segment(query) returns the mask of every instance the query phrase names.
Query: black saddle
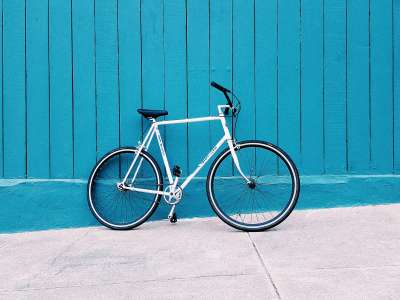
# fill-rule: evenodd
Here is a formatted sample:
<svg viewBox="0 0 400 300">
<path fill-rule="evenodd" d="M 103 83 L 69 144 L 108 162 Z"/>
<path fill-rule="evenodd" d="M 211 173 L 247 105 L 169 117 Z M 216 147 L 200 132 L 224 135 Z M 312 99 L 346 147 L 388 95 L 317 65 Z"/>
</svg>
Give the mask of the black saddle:
<svg viewBox="0 0 400 300">
<path fill-rule="evenodd" d="M 137 112 L 144 116 L 142 117 L 149 118 L 154 118 L 154 119 L 158 117 L 168 115 L 168 111 L 164 110 L 160 110 L 142 109 L 137 109 Z"/>
</svg>

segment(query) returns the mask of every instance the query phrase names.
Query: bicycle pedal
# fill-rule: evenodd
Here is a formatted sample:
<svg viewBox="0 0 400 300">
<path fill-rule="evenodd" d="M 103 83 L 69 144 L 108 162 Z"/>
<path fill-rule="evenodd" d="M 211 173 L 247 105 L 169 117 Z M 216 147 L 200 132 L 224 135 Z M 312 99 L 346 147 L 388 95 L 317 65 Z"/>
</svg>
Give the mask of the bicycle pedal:
<svg viewBox="0 0 400 300">
<path fill-rule="evenodd" d="M 175 165 L 173 168 L 173 175 L 179 177 L 181 176 L 182 172 L 181 168 L 179 166 Z"/>
<path fill-rule="evenodd" d="M 170 223 L 176 223 L 177 221 L 177 215 L 178 214 L 174 213 L 173 214 L 169 220 L 170 220 Z"/>
</svg>

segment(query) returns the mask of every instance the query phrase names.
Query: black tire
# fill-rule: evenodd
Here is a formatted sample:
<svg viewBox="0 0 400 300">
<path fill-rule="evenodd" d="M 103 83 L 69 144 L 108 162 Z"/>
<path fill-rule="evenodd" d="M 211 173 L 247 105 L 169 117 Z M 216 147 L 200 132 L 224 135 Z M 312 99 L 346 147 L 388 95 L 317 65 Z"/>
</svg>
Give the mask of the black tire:
<svg viewBox="0 0 400 300">
<path fill-rule="evenodd" d="M 88 205 L 95 218 L 103 225 L 109 228 L 117 230 L 124 230 L 131 229 L 140 225 L 150 218 L 159 205 L 161 195 L 140 193 L 128 190 L 122 190 L 118 189 L 117 184 L 126 174 L 134 156 L 137 152 L 137 148 L 119 148 L 108 153 L 102 158 L 99 161 L 93 169 L 88 181 L 87 191 L 88 195 Z M 149 188 L 149 189 L 163 191 L 163 179 L 162 174 L 158 165 L 154 158 L 147 152 L 142 150 L 138 160 L 143 159 L 140 170 L 135 181 L 135 187 Z M 115 213 L 120 212 L 120 218 L 117 218 Z M 128 217 L 128 209 L 132 210 Z"/>
<path fill-rule="evenodd" d="M 287 154 L 277 146 L 263 141 L 251 140 L 237 143 L 234 149 L 239 159 L 240 165 L 246 177 L 250 178 L 254 183 L 248 184 L 239 174 L 233 162 L 230 150 L 227 148 L 221 152 L 211 165 L 207 179 L 207 195 L 212 208 L 219 218 L 227 224 L 237 229 L 245 231 L 263 231 L 276 226 L 285 220 L 294 209 L 298 199 L 300 190 L 300 180 L 296 166 Z M 265 161 L 261 161 L 262 155 L 266 156 Z M 266 214 L 273 216 L 262 219 Z M 243 159 L 245 152 L 249 159 Z M 253 223 L 253 213 L 256 213 L 256 217 Z M 243 209 L 237 208 L 238 205 L 243 205 Z M 272 199 L 275 195 L 279 201 Z M 241 220 L 235 219 L 236 214 Z M 286 199 L 281 202 L 279 198 Z M 249 165 L 247 169 L 247 160 Z M 287 195 L 282 196 L 285 192 Z"/>
</svg>

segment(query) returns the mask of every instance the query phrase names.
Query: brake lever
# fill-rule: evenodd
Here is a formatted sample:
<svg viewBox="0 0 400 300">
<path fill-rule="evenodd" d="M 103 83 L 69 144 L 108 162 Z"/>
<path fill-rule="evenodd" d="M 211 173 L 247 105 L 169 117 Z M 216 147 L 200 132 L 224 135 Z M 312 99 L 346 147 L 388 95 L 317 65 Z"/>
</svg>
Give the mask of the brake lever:
<svg viewBox="0 0 400 300">
<path fill-rule="evenodd" d="M 229 113 L 230 108 L 232 111 L 232 115 L 235 116 L 237 111 L 238 110 L 234 107 L 231 108 L 227 107 L 226 107 L 224 111 L 224 115 L 228 115 Z"/>
</svg>

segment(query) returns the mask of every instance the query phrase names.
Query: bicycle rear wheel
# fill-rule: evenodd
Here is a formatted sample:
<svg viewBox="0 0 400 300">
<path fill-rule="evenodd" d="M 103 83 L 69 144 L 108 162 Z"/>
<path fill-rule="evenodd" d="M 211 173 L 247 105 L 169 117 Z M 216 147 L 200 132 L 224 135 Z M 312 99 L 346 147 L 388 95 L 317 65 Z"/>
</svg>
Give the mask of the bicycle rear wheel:
<svg viewBox="0 0 400 300">
<path fill-rule="evenodd" d="M 262 141 L 245 141 L 236 144 L 235 151 L 244 175 L 250 180 L 250 184 L 239 174 L 233 161 L 229 148 L 223 151 L 215 160 L 211 166 L 207 179 L 207 192 L 209 201 L 216 214 L 227 224 L 237 229 L 247 231 L 262 231 L 274 227 L 286 219 L 295 207 L 299 195 L 300 183 L 298 172 L 293 162 L 285 152 L 276 146 Z"/>
<path fill-rule="evenodd" d="M 137 152 L 137 148 L 120 148 L 105 155 L 94 168 L 88 182 L 88 202 L 90 210 L 98 221 L 105 226 L 114 229 L 122 230 L 131 229 L 140 225 L 146 221 L 153 214 L 160 202 L 160 195 L 138 192 L 119 188 L 117 184 L 122 182 Z M 129 187 L 136 170 L 139 167 L 136 177 L 134 181 L 134 186 L 138 188 L 162 191 L 163 182 L 161 172 L 157 163 L 150 154 L 142 150 L 130 174 L 126 183 Z"/>
</svg>

